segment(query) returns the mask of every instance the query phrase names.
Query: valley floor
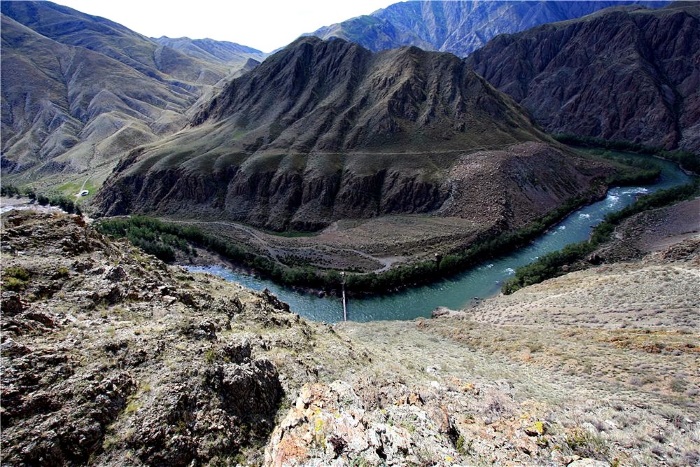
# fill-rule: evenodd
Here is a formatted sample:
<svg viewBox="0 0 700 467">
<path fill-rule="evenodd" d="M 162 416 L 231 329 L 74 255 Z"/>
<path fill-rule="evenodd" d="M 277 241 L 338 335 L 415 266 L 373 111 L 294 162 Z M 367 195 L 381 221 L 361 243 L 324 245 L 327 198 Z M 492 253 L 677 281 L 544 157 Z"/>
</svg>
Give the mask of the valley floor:
<svg viewBox="0 0 700 467">
<path fill-rule="evenodd" d="M 284 235 L 265 232 L 236 222 L 203 220 L 186 220 L 167 218 L 161 220 L 178 224 L 192 225 L 218 237 L 246 244 L 257 252 L 283 264 L 293 265 L 298 264 L 321 268 L 381 273 L 398 263 L 420 261 L 433 257 L 436 252 L 452 251 L 459 246 L 471 243 L 478 233 L 482 233 L 493 225 L 480 225 L 464 219 L 449 217 L 435 217 L 427 215 L 397 215 L 369 219 L 337 221 L 324 230 L 312 234 Z"/>
</svg>

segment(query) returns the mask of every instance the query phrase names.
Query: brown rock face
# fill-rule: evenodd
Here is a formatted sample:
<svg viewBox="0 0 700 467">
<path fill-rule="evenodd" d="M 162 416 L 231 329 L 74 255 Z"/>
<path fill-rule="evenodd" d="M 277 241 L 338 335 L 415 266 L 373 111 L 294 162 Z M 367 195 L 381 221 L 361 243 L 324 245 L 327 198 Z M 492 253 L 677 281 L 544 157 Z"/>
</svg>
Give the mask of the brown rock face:
<svg viewBox="0 0 700 467">
<path fill-rule="evenodd" d="M 541 26 L 519 34 L 499 36 L 467 58 L 467 63 L 499 89 L 508 94 L 530 111 L 535 119 L 549 131 L 633 142 L 670 149 L 679 147 L 694 152 L 700 151 L 700 7 L 696 4 L 675 4 L 664 9 L 650 10 L 633 7 L 612 8 L 579 20 Z"/>
</svg>

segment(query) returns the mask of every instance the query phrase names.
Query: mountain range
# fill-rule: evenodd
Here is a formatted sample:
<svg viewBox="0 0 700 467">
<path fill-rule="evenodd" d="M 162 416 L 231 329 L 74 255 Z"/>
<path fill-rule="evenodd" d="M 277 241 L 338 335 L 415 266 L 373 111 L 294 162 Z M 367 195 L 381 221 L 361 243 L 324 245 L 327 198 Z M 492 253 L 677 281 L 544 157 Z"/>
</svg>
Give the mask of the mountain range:
<svg viewBox="0 0 700 467">
<path fill-rule="evenodd" d="M 324 39 L 341 38 L 357 43 L 370 50 L 377 51 L 412 45 L 428 50 L 449 52 L 463 57 L 483 46 L 492 38 L 504 33 L 511 34 L 543 24 L 578 18 L 606 8 L 628 4 L 636 4 L 656 8 L 666 5 L 666 1 L 626 1 L 604 0 L 555 1 L 551 0 L 499 1 L 459 0 L 455 1 L 407 1 L 394 4 L 370 14 L 354 18 L 319 29 L 311 34 Z"/>
<path fill-rule="evenodd" d="M 272 230 L 316 230 L 343 218 L 367 218 L 381 215 L 435 212 L 453 205 L 449 215 L 470 217 L 482 202 L 472 198 L 474 190 L 454 191 L 458 180 L 473 182 L 496 162 L 504 168 L 513 166 L 512 180 L 492 173 L 490 181 L 499 187 L 485 201 L 494 205 L 501 197 L 512 206 L 527 204 L 526 212 L 551 209 L 564 199 L 581 194 L 601 172 L 588 173 L 581 162 L 550 147 L 553 141 L 537 129 L 513 100 L 499 92 L 452 54 L 423 51 L 415 46 L 374 53 L 358 45 L 338 39 L 327 41 L 309 37 L 300 39 L 268 59 L 252 71 L 236 79 L 196 115 L 188 129 L 150 145 L 142 146 L 122 161 L 96 199 L 103 215 L 141 213 L 235 220 Z M 530 183 L 537 185 L 538 198 L 513 201 L 507 193 L 512 192 L 515 200 Z M 555 176 L 533 170 L 546 160 L 560 171 Z M 512 162 L 518 158 L 529 159 L 532 170 Z M 485 164 L 478 155 L 484 151 L 496 151 Z"/>
<path fill-rule="evenodd" d="M 64 174 L 57 181 L 72 173 L 86 172 L 97 181 L 106 177 L 116 161 L 133 147 L 156 140 L 179 129 L 187 123 L 186 111 L 201 98 L 211 96 L 221 81 L 253 67 L 265 57 L 262 52 L 231 43 L 182 39 L 150 39 L 109 20 L 89 15 L 49 2 L 2 2 L 2 165 L 4 174 L 21 174 L 20 180 L 35 181 L 54 174 Z"/>
<path fill-rule="evenodd" d="M 660 192 L 607 219 L 588 242 L 572 245 L 528 267 L 534 285 L 489 299 L 492 278 L 461 311 L 438 307 L 429 319 L 353 322 L 360 300 L 345 294 L 352 282 L 380 285 L 369 290 L 392 292 L 387 275 L 406 287 L 419 275 L 429 279 L 527 242 L 574 206 L 604 196 L 622 164 L 560 144 L 546 132 L 565 132 L 697 151 L 700 74 L 698 4 L 676 4 L 656 10 L 626 5 L 496 38 L 464 58 L 423 43 L 377 51 L 342 38 L 303 37 L 268 57 L 244 45 L 206 40 L 147 38 L 110 21 L 46 2 L 2 2 L 2 183 L 26 184 L 43 196 L 51 189 L 73 196 L 93 219 L 22 199 L 2 198 L 0 282 L 2 465 L 46 465 L 266 465 L 565 465 L 571 467 L 633 465 L 700 466 L 699 255 L 697 184 Z M 319 268 L 336 280 L 338 294 L 291 307 L 266 289 L 256 293 L 237 283 L 164 263 L 142 249 L 164 240 L 178 244 L 178 260 L 208 265 L 224 262 L 204 245 L 246 258 L 248 267 L 271 264 L 283 279 L 300 277 L 312 288 Z M 441 13 L 464 5 L 493 10 L 489 35 L 508 21 L 521 25 L 551 8 L 578 9 L 576 2 L 410 2 L 385 9 L 398 16 L 403 9 L 433 12 L 429 23 L 407 15 L 395 24 L 413 24 L 416 39 L 427 29 L 449 45 Z M 410 312 L 422 306 L 424 290 L 414 289 L 400 307 Z M 329 320 L 351 319 L 332 324 L 304 319 L 327 305 Z M 111 223 L 130 240 L 116 240 L 99 232 Z M 454 286 L 446 280 L 429 291 L 447 299 Z M 563 225 L 542 236 L 557 243 L 567 236 Z M 472 270 L 509 271 L 488 260 Z M 598 216 L 579 212 L 572 215 L 586 227 Z M 158 218 L 98 218 L 141 213 Z M 81 183 L 92 188 L 88 197 L 76 195 Z M 369 307 L 387 308 L 386 296 Z M 695 195 L 672 206 L 651 207 Z"/>
<path fill-rule="evenodd" d="M 94 205 L 104 215 L 135 212 L 224 218 L 274 230 L 317 230 L 341 219 L 417 213 L 474 218 L 485 203 L 491 207 L 484 225 L 515 226 L 591 189 L 593 181 L 609 173 L 609 168 L 585 166 L 542 131 L 574 133 L 693 150 L 697 141 L 697 67 L 691 59 L 698 50 L 697 6 L 677 5 L 652 11 L 637 5 L 608 8 L 585 17 L 546 25 L 512 35 L 502 34 L 464 60 L 450 53 L 428 52 L 416 46 L 447 49 L 463 54 L 448 44 L 476 47 L 475 30 L 484 41 L 493 34 L 555 19 L 575 17 L 608 6 L 608 2 L 408 2 L 394 5 L 370 17 L 405 25 L 419 36 L 400 35 L 410 46 L 376 52 L 350 40 L 304 37 L 266 59 L 258 50 L 236 44 L 209 40 L 148 38 L 110 21 L 47 2 L 3 2 L 2 171 L 14 181 L 72 190 L 82 180 L 103 188 Z M 457 190 L 485 178 L 484 190 Z M 559 168 L 560 177 L 538 169 L 541 164 Z M 422 32 L 431 31 L 431 44 L 420 38 Z M 523 195 L 531 184 L 539 194 Z M 356 38 L 361 43 L 373 35 L 364 33 Z M 531 168 L 517 158 L 527 157 Z"/>
<path fill-rule="evenodd" d="M 529 110 L 534 119 L 547 131 L 638 143 L 667 149 L 680 148 L 700 154 L 700 3 L 677 3 L 664 8 L 652 10 L 634 6 L 623 6 L 605 10 L 580 19 L 545 25 L 518 34 L 498 36 L 466 59 L 469 66 Z"/>
</svg>

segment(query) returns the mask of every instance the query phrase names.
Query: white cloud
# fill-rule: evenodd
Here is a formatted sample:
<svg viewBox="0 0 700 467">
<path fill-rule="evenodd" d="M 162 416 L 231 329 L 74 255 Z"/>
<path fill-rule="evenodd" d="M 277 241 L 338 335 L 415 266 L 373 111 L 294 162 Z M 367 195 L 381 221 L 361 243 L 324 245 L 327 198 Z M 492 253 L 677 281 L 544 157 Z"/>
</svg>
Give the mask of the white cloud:
<svg viewBox="0 0 700 467">
<path fill-rule="evenodd" d="M 152 0 L 123 0 L 119 1 L 91 0 L 58 0 L 56 3 L 93 15 L 101 16 L 121 24 L 137 32 L 150 37 L 168 36 L 173 37 L 208 38 L 235 42 L 268 52 L 286 45 L 304 33 L 314 31 L 320 27 L 372 12 L 396 2 L 391 0 L 296 0 L 292 1 L 254 0 L 235 1 L 227 0 L 199 0 L 191 2 Z"/>
</svg>

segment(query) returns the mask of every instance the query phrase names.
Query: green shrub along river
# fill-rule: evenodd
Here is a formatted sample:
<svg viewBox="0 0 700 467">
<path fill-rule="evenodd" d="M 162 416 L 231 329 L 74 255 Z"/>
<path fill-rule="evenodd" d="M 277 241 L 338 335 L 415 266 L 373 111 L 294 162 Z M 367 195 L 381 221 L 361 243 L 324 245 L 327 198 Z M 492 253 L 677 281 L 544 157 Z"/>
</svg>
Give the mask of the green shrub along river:
<svg viewBox="0 0 700 467">
<path fill-rule="evenodd" d="M 446 256 L 438 264 L 432 261 L 396 268 L 384 274 L 349 274 L 346 280 L 347 291 L 355 293 L 348 305 L 348 318 L 357 321 L 384 319 L 411 319 L 421 316 L 429 316 L 438 305 L 456 309 L 464 307 L 473 299 L 494 295 L 504 286 L 505 293 L 557 274 L 562 265 L 582 257 L 607 238 L 616 224 L 623 218 L 636 212 L 690 196 L 697 191 L 697 184 L 674 163 L 643 155 L 627 155 L 640 170 L 634 177 L 619 178 L 618 183 L 627 185 L 657 177 L 654 183 L 645 186 L 635 185 L 609 189 L 605 199 L 571 212 L 582 200 L 574 200 L 547 216 L 516 232 L 479 242 L 466 251 Z M 166 261 L 173 260 L 176 248 L 192 255 L 191 243 L 223 255 L 239 265 L 256 270 L 259 274 L 254 276 L 220 267 L 192 267 L 191 270 L 209 272 L 257 290 L 266 288 L 291 305 L 292 310 L 311 319 L 332 322 L 343 319 L 341 300 L 332 295 L 321 297 L 296 291 L 288 286 L 303 286 L 321 289 L 338 288 L 342 279 L 337 271 L 319 271 L 313 268 L 290 268 L 252 253 L 246 247 L 228 242 L 204 233 L 195 228 L 166 223 L 145 217 L 133 217 L 100 221 L 99 226 L 102 232 L 115 236 L 124 237 Z M 376 295 L 381 292 L 403 287 L 400 291 L 389 294 Z M 672 190 L 647 198 L 642 196 L 668 189 Z M 499 252 L 512 251 L 512 253 L 494 258 Z M 566 216 L 559 224 L 551 225 Z M 359 292 L 369 296 L 358 297 Z"/>
<path fill-rule="evenodd" d="M 128 217 L 103 220 L 97 225 L 101 232 L 116 237 L 126 237 L 135 245 L 167 262 L 174 261 L 178 249 L 189 255 L 196 253 L 189 244 L 196 245 L 223 256 L 244 269 L 250 269 L 282 286 L 321 289 L 328 291 L 339 291 L 341 284 L 340 272 L 332 270 L 320 270 L 311 266 L 283 264 L 254 253 L 247 247 L 204 232 L 196 227 L 174 224 L 143 216 Z M 473 267 L 484 261 L 514 250 L 529 243 L 573 211 L 590 200 L 591 195 L 587 198 L 573 198 L 555 210 L 516 231 L 498 234 L 484 231 L 481 238 L 464 251 L 455 251 L 441 257 L 439 261 L 429 260 L 398 266 L 382 273 L 348 274 L 345 280 L 346 291 L 352 296 L 384 294 L 390 291 L 427 284 L 449 277 Z M 632 158 L 625 156 L 603 155 L 622 167 L 613 182 L 618 185 L 648 183 L 658 178 L 662 169 L 650 158 Z"/>
</svg>

